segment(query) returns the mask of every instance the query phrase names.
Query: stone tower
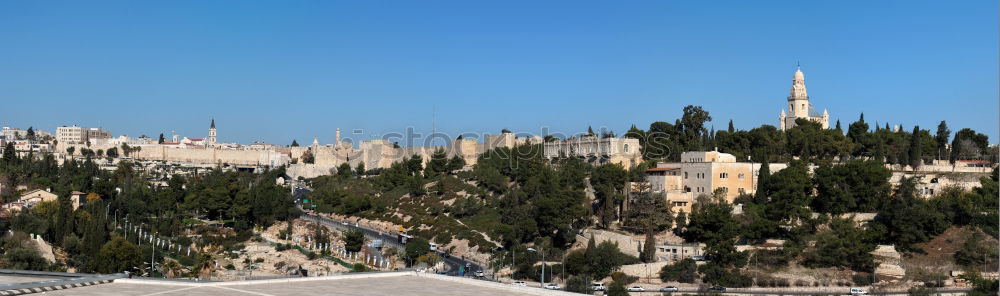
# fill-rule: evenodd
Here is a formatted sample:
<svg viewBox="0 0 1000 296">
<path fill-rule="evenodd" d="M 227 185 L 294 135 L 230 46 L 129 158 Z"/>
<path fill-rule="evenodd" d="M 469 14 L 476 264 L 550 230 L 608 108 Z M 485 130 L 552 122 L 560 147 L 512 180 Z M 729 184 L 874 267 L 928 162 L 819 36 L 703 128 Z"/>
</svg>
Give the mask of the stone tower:
<svg viewBox="0 0 1000 296">
<path fill-rule="evenodd" d="M 809 117 L 809 99 L 804 81 L 804 75 L 800 68 L 798 68 L 794 74 L 790 94 L 787 99 L 789 106 L 789 112 L 792 117 Z"/>
<path fill-rule="evenodd" d="M 779 116 L 779 126 L 781 130 L 785 130 L 790 129 L 796 125 L 795 121 L 799 118 L 807 119 L 820 124 L 824 128 L 828 128 L 829 124 L 829 114 L 825 109 L 822 114 L 814 110 L 807 92 L 804 80 L 804 74 L 798 66 L 794 74 L 789 96 L 787 98 L 788 113 L 786 115 L 785 110 L 781 110 Z"/>
<path fill-rule="evenodd" d="M 214 119 L 212 119 L 211 122 L 207 141 L 209 145 L 213 145 L 217 143 L 217 134 Z"/>
</svg>

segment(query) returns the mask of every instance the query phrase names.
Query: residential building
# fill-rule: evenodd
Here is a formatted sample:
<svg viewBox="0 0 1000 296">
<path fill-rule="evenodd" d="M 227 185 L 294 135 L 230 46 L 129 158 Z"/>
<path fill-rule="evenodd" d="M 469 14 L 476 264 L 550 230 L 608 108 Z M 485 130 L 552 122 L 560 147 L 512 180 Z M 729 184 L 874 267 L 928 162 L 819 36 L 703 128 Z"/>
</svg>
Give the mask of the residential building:
<svg viewBox="0 0 1000 296">
<path fill-rule="evenodd" d="M 752 162 L 737 162 L 735 157 L 731 154 L 714 151 L 695 151 L 681 153 L 681 163 L 657 163 L 655 167 L 647 170 L 647 180 L 652 193 L 662 193 L 676 212 L 682 211 L 690 213 L 691 207 L 699 195 L 711 195 L 717 190 L 721 191 L 726 201 L 732 202 L 742 193 L 753 194 L 756 190 L 756 184 L 761 164 Z M 786 168 L 788 164 L 769 164 L 769 170 L 773 172 Z"/>
<path fill-rule="evenodd" d="M 88 131 L 86 128 L 77 126 L 62 126 L 56 128 L 56 140 L 61 144 L 85 144 L 88 139 Z"/>
</svg>

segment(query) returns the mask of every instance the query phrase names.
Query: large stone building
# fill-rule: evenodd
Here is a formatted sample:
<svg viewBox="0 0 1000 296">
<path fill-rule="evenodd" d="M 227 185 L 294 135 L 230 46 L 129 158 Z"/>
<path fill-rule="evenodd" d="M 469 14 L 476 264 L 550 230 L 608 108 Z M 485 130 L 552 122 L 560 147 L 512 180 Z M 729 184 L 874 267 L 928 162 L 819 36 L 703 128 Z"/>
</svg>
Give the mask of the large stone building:
<svg viewBox="0 0 1000 296">
<path fill-rule="evenodd" d="M 653 168 L 647 169 L 647 181 L 651 192 L 655 194 L 662 194 L 673 207 L 675 211 L 689 212 L 698 195 L 712 195 L 714 191 L 720 190 L 727 202 L 732 202 L 742 193 L 753 194 L 756 190 L 756 181 L 762 163 L 746 162 L 737 162 L 735 157 L 731 154 L 714 151 L 698 151 L 696 152 L 683 152 L 679 163 L 659 163 Z M 786 168 L 787 164 L 769 164 L 769 170 L 773 172 Z"/>
<path fill-rule="evenodd" d="M 825 109 L 821 114 L 817 112 L 813 105 L 810 103 L 804 80 L 804 75 L 799 67 L 794 74 L 790 94 L 787 98 L 788 108 L 788 115 L 783 108 L 779 116 L 779 125 L 781 130 L 785 130 L 790 129 L 795 126 L 796 119 L 802 118 L 816 122 L 821 124 L 824 129 L 829 127 L 829 114 Z"/>
<path fill-rule="evenodd" d="M 549 142 L 544 143 L 544 147 L 543 156 L 548 159 L 552 159 L 564 157 L 578 157 L 582 158 L 589 163 L 596 165 L 611 163 L 620 165 L 626 168 L 631 168 L 642 162 L 642 158 L 640 146 L 638 139 L 632 138 L 601 138 L 594 136 L 583 136 L 565 140 Z"/>
<path fill-rule="evenodd" d="M 88 136 L 87 129 L 83 127 L 75 126 L 63 126 L 57 127 L 56 134 L 56 140 L 61 144 L 85 144 L 87 140 Z"/>
</svg>

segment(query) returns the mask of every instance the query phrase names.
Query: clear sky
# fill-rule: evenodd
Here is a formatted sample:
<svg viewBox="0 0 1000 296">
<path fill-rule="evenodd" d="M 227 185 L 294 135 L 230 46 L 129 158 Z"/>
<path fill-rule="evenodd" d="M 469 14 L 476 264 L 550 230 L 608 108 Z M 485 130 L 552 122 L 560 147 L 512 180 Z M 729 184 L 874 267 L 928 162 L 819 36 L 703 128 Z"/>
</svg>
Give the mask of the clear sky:
<svg viewBox="0 0 1000 296">
<path fill-rule="evenodd" d="M 0 122 L 23 128 L 32 126 L 53 132 L 60 124 L 101 127 L 132 136 L 175 132 L 188 137 L 205 137 L 210 119 L 216 119 L 221 141 L 246 143 L 258 140 L 287 145 L 293 138 L 304 144 L 318 136 L 322 144 L 332 142 L 337 126 L 348 136 L 355 129 L 365 130 L 360 140 L 412 127 L 419 132 L 431 131 L 433 112 L 439 132 L 497 133 L 502 128 L 538 134 L 544 126 L 553 132 L 574 133 L 605 126 L 620 134 L 632 124 L 645 128 L 653 121 L 673 121 L 687 104 L 701 105 L 713 115 L 715 128 L 725 128 L 730 118 L 740 130 L 778 122 L 797 62 L 801 62 L 812 103 L 846 126 L 864 112 L 867 120 L 933 129 L 944 119 L 954 131 L 967 126 L 988 134 L 994 144 L 998 139 L 998 1 L 351 1 L 0 1 Z"/>
</svg>

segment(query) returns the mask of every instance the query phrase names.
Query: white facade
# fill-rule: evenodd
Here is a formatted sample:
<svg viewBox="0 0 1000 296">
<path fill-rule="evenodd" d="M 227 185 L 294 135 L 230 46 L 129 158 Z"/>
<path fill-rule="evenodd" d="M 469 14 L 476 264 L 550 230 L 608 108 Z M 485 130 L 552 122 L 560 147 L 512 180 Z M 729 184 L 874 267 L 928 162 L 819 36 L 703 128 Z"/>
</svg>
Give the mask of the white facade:
<svg viewBox="0 0 1000 296">
<path fill-rule="evenodd" d="M 781 130 L 786 130 L 795 126 L 796 119 L 801 118 L 807 119 L 821 124 L 824 129 L 829 128 L 829 115 L 825 108 L 822 114 L 818 113 L 810 102 L 806 87 L 804 81 L 804 74 L 798 67 L 793 76 L 792 86 L 787 100 L 788 114 L 786 114 L 784 108 L 779 115 L 779 126 Z"/>
</svg>

